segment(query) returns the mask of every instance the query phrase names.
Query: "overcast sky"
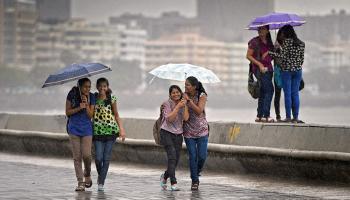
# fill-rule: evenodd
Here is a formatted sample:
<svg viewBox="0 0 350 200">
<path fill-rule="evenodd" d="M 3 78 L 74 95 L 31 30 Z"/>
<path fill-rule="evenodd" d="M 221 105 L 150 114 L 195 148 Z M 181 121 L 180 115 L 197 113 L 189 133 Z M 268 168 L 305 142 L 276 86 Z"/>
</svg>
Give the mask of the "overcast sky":
<svg viewBox="0 0 350 200">
<path fill-rule="evenodd" d="M 117 16 L 125 12 L 136 13 L 141 13 L 152 16 L 159 16 L 159 14 L 165 11 L 180 11 L 183 15 L 190 16 L 196 16 L 196 0 L 72 0 L 72 13 L 73 17 L 80 17 L 88 19 L 90 21 L 107 21 L 109 16 Z M 337 11 L 344 8 L 350 14 L 350 0 L 276 0 L 275 7 L 276 11 L 281 12 L 290 12 L 303 15 L 308 14 L 316 14 L 320 15 L 329 13 L 333 8 Z"/>
</svg>

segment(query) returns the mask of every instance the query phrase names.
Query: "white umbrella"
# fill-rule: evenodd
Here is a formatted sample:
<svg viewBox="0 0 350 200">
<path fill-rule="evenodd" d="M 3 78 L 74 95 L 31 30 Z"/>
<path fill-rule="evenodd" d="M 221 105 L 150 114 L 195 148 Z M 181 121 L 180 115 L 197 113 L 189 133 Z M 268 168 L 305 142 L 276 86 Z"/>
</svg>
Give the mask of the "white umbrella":
<svg viewBox="0 0 350 200">
<path fill-rule="evenodd" d="M 165 79 L 181 81 L 185 81 L 187 77 L 192 76 L 196 77 L 200 82 L 205 83 L 216 83 L 221 82 L 219 78 L 210 70 L 203 67 L 193 65 L 185 63 L 181 64 L 175 64 L 169 63 L 171 64 L 162 65 L 154 69 L 149 72 L 150 74 L 154 75 L 153 79 L 149 82 L 153 82 L 154 77 Z"/>
</svg>

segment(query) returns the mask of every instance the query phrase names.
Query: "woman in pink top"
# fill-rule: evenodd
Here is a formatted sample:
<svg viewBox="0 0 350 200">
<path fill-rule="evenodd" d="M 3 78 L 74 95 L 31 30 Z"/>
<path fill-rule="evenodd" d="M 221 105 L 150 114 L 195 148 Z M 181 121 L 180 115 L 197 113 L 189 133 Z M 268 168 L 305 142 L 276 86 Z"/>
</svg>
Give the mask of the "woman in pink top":
<svg viewBox="0 0 350 200">
<path fill-rule="evenodd" d="M 168 161 L 167 169 L 164 174 L 161 175 L 160 183 L 162 188 L 166 190 L 167 184 L 167 179 L 170 178 L 171 186 L 171 190 L 178 190 L 177 183 L 175 175 L 175 169 L 178 163 L 182 146 L 183 140 L 183 121 L 187 121 L 189 117 L 188 108 L 187 108 L 185 99 L 182 98 L 182 92 L 179 86 L 175 85 L 171 85 L 169 89 L 169 99 L 162 104 L 162 116 L 163 116 L 160 133 L 160 141 L 166 150 Z"/>
<path fill-rule="evenodd" d="M 199 182 L 199 175 L 203 168 L 207 155 L 207 148 L 208 142 L 209 128 L 208 123 L 206 119 L 205 107 L 207 99 L 207 94 L 201 83 L 195 77 L 191 76 L 186 79 L 185 86 L 185 90 L 184 99 L 186 99 L 189 111 L 189 120 L 184 123 L 184 133 L 185 141 L 189 157 L 189 161 L 191 176 L 192 181 L 191 190 L 198 190 Z"/>
<path fill-rule="evenodd" d="M 272 57 L 268 55 L 268 51 L 273 51 L 274 48 L 269 30 L 269 25 L 258 28 L 258 36 L 251 39 L 248 43 L 248 48 L 246 58 L 251 62 L 250 66 L 255 76 L 260 82 L 260 95 L 258 101 L 257 115 L 255 121 L 258 122 L 275 122 L 270 116 L 270 109 L 273 95 L 274 91 L 272 80 L 273 74 L 273 69 L 271 61 L 272 61 Z"/>
</svg>

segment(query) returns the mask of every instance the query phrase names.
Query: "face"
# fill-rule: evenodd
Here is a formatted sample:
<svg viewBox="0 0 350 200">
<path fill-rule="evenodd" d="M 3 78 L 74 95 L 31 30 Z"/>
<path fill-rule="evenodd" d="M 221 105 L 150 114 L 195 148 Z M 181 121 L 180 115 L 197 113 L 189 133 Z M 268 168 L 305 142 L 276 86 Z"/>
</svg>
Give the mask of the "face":
<svg viewBox="0 0 350 200">
<path fill-rule="evenodd" d="M 268 27 L 263 26 L 265 27 L 260 27 L 258 28 L 258 32 L 259 36 L 265 37 L 268 33 L 270 31 L 266 28 Z"/>
<path fill-rule="evenodd" d="M 178 89 L 174 88 L 174 90 L 173 88 L 170 94 L 170 96 L 171 100 L 176 101 L 180 100 L 181 99 L 181 95 L 182 95 L 180 91 Z"/>
<path fill-rule="evenodd" d="M 108 90 L 108 86 L 106 82 L 102 82 L 97 86 L 97 90 L 98 90 L 100 94 L 106 94 L 106 93 Z"/>
<path fill-rule="evenodd" d="M 190 82 L 187 80 L 186 79 L 185 86 L 185 92 L 187 93 L 191 93 L 192 94 L 195 90 L 196 89 L 194 85 L 193 87 Z"/>
<path fill-rule="evenodd" d="M 88 96 L 91 88 L 91 83 L 88 81 L 86 81 L 86 83 L 85 81 L 80 89 L 82 94 Z"/>
</svg>

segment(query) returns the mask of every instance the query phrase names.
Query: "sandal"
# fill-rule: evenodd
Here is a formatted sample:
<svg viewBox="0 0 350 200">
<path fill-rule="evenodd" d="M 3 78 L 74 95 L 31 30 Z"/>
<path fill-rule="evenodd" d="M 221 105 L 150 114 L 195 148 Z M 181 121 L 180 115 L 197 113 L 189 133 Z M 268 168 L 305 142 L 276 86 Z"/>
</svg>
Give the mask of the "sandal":
<svg viewBox="0 0 350 200">
<path fill-rule="evenodd" d="M 89 177 L 85 177 L 85 186 L 86 188 L 90 188 L 92 185 L 92 180 L 90 176 Z"/>
<path fill-rule="evenodd" d="M 290 122 L 300 124 L 304 124 L 305 122 L 301 120 L 297 119 L 294 119 Z"/>
<path fill-rule="evenodd" d="M 267 117 L 266 120 L 267 123 L 274 123 L 275 121 L 273 118 L 269 117 Z"/>
<path fill-rule="evenodd" d="M 293 121 L 289 118 L 285 118 L 287 119 L 281 120 L 281 122 L 286 123 L 291 123 Z"/>
<path fill-rule="evenodd" d="M 262 122 L 262 118 L 258 117 L 256 117 L 255 122 Z"/>
<path fill-rule="evenodd" d="M 198 190 L 199 184 L 200 183 L 192 183 L 191 188 L 192 191 L 194 191 Z"/>
<path fill-rule="evenodd" d="M 80 191 L 85 191 L 85 182 L 78 182 L 78 185 L 75 189 L 75 191 L 79 192 Z"/>
<path fill-rule="evenodd" d="M 275 121 L 273 118 L 269 117 L 265 117 L 264 119 L 263 117 L 261 121 L 267 123 L 274 123 Z"/>
</svg>

